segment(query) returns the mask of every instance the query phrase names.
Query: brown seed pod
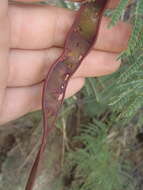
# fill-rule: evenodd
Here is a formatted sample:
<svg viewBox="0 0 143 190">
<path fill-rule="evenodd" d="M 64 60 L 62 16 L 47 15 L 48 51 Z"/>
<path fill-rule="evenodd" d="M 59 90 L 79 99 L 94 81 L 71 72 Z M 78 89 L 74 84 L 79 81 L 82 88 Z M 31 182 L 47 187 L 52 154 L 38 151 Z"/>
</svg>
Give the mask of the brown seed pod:
<svg viewBox="0 0 143 190">
<path fill-rule="evenodd" d="M 71 77 L 80 65 L 82 61 L 88 53 L 93 45 L 96 41 L 98 35 L 99 27 L 102 15 L 108 0 L 96 0 L 96 2 L 88 2 L 82 4 L 78 12 L 74 22 L 72 26 L 67 35 L 64 46 L 64 50 L 62 54 L 55 62 L 50 69 L 48 73 L 44 83 L 42 103 L 43 117 L 43 135 L 41 144 L 36 158 L 32 168 L 30 174 L 25 190 L 32 190 L 39 166 L 39 164 L 44 153 L 47 141 L 47 137 L 51 129 L 55 126 L 55 122 L 60 109 L 63 102 L 68 82 Z M 81 2 L 83 0 L 77 0 Z"/>
</svg>

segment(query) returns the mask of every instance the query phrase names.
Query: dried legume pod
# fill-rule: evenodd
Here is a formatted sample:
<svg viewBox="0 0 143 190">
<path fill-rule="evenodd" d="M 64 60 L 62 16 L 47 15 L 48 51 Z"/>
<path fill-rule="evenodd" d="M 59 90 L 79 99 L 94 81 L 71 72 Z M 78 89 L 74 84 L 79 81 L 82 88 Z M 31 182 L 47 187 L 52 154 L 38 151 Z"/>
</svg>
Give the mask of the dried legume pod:
<svg viewBox="0 0 143 190">
<path fill-rule="evenodd" d="M 30 173 L 28 181 L 25 190 L 32 190 L 37 173 L 41 159 L 43 155 L 46 145 L 47 141 L 47 137 L 50 131 L 55 125 L 56 119 L 59 112 L 64 99 L 65 93 L 69 80 L 74 73 L 80 65 L 85 56 L 86 56 L 95 42 L 97 38 L 100 23 L 105 7 L 107 3 L 107 0 L 98 0 L 94 1 L 90 0 L 78 0 L 82 2 L 81 6 L 77 14 L 75 20 L 66 38 L 62 55 L 57 59 L 50 69 L 44 82 L 43 93 L 42 97 L 43 123 L 43 135 L 41 144 L 36 158 Z"/>
</svg>

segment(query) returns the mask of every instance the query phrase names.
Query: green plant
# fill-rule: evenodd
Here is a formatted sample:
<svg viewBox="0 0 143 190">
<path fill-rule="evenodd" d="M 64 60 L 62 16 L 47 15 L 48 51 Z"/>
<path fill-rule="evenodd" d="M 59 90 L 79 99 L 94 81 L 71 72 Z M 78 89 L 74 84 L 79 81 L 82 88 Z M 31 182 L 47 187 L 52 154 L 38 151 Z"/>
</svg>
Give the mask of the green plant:
<svg viewBox="0 0 143 190">
<path fill-rule="evenodd" d="M 111 97 L 111 101 L 110 105 L 114 106 L 114 110 L 116 110 L 119 114 L 119 119 L 123 118 L 126 119 L 131 119 L 143 105 L 143 101 L 142 94 L 143 96 L 142 79 L 143 73 L 142 69 L 143 61 L 143 1 L 139 0 L 135 4 L 132 9 L 131 12 L 130 20 L 132 24 L 132 32 L 128 45 L 128 49 L 121 54 L 120 58 L 123 60 L 124 64 L 124 71 L 122 71 L 117 79 L 115 90 L 115 92 L 112 98 Z M 126 0 L 121 0 L 119 6 L 113 14 L 112 17 L 112 23 L 116 23 L 119 17 L 117 16 L 120 15 L 124 10 L 124 5 L 126 5 L 128 1 Z"/>
<path fill-rule="evenodd" d="M 74 168 L 73 180 L 73 184 L 72 182 L 69 187 L 68 185 L 67 189 L 74 190 L 91 190 L 95 189 L 100 190 L 98 189 L 107 190 L 112 190 L 119 189 L 117 190 L 126 189 L 134 189 L 134 180 L 126 174 L 122 172 L 124 166 L 126 169 L 126 164 L 122 165 L 121 169 L 120 158 L 118 154 L 118 149 L 116 145 L 116 141 L 113 134 L 108 135 L 108 126 L 105 124 L 94 119 L 92 123 L 90 123 L 83 128 L 80 136 L 73 139 L 77 142 L 78 141 L 82 144 L 82 148 L 76 148 L 76 150 L 69 153 L 67 159 L 67 169 L 70 177 L 71 172 Z M 132 183 L 128 183 L 129 180 L 132 180 Z"/>
<path fill-rule="evenodd" d="M 78 135 L 77 141 L 82 144 L 81 149 L 74 145 L 74 151 L 68 150 L 66 160 L 68 171 L 65 175 L 68 179 L 70 181 L 66 189 L 75 190 L 95 190 L 106 189 L 110 190 L 129 189 L 140 190 L 135 179 L 132 178 L 132 173 L 129 168 L 134 167 L 134 164 L 129 165 L 130 159 L 123 160 L 129 164 L 126 165 L 119 161 L 123 159 L 124 155 L 131 151 L 129 147 L 136 141 L 135 137 L 139 130 L 142 130 L 143 121 L 142 123 L 143 90 L 143 73 L 142 69 L 143 61 L 143 1 L 141 0 L 132 1 L 126 0 L 121 0 L 115 11 L 110 12 L 111 18 L 110 28 L 120 20 L 126 20 L 132 24 L 132 31 L 127 50 L 121 53 L 119 57 L 123 63 L 119 71 L 109 76 L 97 78 L 91 78 L 87 80 L 85 88 L 82 91 L 80 101 L 82 100 L 83 111 L 81 111 L 85 118 L 90 122 L 86 124 L 86 129 L 82 130 Z M 113 134 L 116 134 L 117 131 L 117 139 L 114 137 L 110 142 L 108 138 Z M 127 165 L 129 170 L 127 172 L 123 172 Z M 128 134 L 125 139 L 124 134 Z M 131 129 L 132 134 L 128 133 Z M 81 122 L 82 124 L 82 117 Z"/>
</svg>

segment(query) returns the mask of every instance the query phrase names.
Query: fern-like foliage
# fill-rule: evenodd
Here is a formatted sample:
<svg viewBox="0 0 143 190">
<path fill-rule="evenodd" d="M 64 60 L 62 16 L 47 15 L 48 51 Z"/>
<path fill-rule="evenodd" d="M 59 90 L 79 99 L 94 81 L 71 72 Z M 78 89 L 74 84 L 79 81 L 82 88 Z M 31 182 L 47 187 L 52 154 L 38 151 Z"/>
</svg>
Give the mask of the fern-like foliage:
<svg viewBox="0 0 143 190">
<path fill-rule="evenodd" d="M 122 53 L 120 58 L 124 61 L 125 68 L 123 72 L 122 71 L 115 85 L 115 92 L 112 98 L 111 97 L 111 101 L 110 105 L 112 105 L 115 112 L 116 110 L 119 114 L 119 118 L 131 119 L 136 113 L 143 105 L 143 52 L 143 1 L 141 0 L 137 0 L 135 3 L 134 10 L 133 8 L 130 20 L 132 25 L 132 33 L 129 41 L 127 50 Z M 127 4 L 127 0 L 121 0 L 120 3 L 115 12 L 112 16 L 112 23 L 116 23 L 117 19 L 115 19 L 115 13 L 119 11 L 119 12 L 123 11 L 124 7 L 123 9 L 120 4 Z"/>
<path fill-rule="evenodd" d="M 130 55 L 135 49 L 136 47 L 138 50 L 138 45 L 142 37 L 143 27 L 143 1 L 139 0 L 136 5 L 133 17 L 133 29 L 131 37 L 129 41 L 128 50 L 129 52 L 130 50 Z M 140 46 L 139 47 L 140 49 Z"/>
<path fill-rule="evenodd" d="M 120 76 L 117 82 L 115 95 L 112 97 L 110 105 L 112 105 L 114 109 L 115 110 L 119 112 L 119 118 L 131 119 L 136 113 L 143 105 L 143 73 L 142 69 L 143 61 L 143 55 L 141 54 L 140 56 L 135 59 L 132 58 L 134 61 L 134 63 L 128 66 L 125 70 Z M 133 56 L 130 56 L 128 61 L 130 61 L 131 57 Z"/>
<path fill-rule="evenodd" d="M 112 20 L 110 25 L 114 25 L 119 21 L 121 16 L 122 16 L 124 11 L 125 11 L 125 9 L 128 4 L 129 0 L 120 0 L 119 4 L 117 8 L 118 9 L 115 9 L 111 17 L 111 21 Z"/>
<path fill-rule="evenodd" d="M 68 189 L 73 190 L 96 190 L 94 189 L 100 190 L 98 189 L 107 190 L 112 190 L 119 189 L 117 190 L 128 189 L 134 189 L 134 185 L 129 183 L 130 184 L 125 183 L 129 180 L 125 177 L 121 171 L 121 166 L 119 162 L 119 158 L 115 155 L 117 155 L 117 150 L 113 152 L 112 138 L 108 137 L 108 126 L 105 124 L 96 120 L 92 121 L 94 122 L 86 126 L 86 127 L 82 132 L 81 136 L 76 138 L 75 140 L 78 141 L 83 144 L 84 148 L 79 148 L 75 151 L 68 154 L 68 161 L 67 166 L 68 170 L 74 168 L 74 178 L 73 182 L 69 188 L 68 186 Z"/>
<path fill-rule="evenodd" d="M 130 15 L 128 22 L 132 23 L 132 31 L 127 50 L 121 53 L 120 58 L 123 62 L 120 71 L 110 76 L 102 77 L 98 79 L 89 79 L 83 93 L 84 95 L 84 104 L 85 112 L 87 112 L 88 117 L 94 117 L 97 119 L 86 126 L 80 137 L 76 138 L 76 141 L 83 145 L 82 147 L 68 153 L 67 160 L 67 168 L 71 182 L 65 190 L 117 190 L 129 190 L 127 189 L 135 190 L 136 188 L 133 182 L 134 180 L 127 175 L 122 173 L 120 159 L 117 148 L 116 141 L 109 138 L 110 132 L 108 131 L 109 127 L 114 128 L 120 126 L 121 120 L 128 121 L 143 107 L 143 0 L 120 0 L 118 6 L 112 14 L 111 19 L 111 25 L 115 25 L 120 19 L 123 20 L 126 10 L 132 3 Z M 98 121 L 102 119 L 103 123 Z M 143 121 L 140 121 L 142 127 Z M 143 114 L 139 111 L 139 115 Z"/>
</svg>

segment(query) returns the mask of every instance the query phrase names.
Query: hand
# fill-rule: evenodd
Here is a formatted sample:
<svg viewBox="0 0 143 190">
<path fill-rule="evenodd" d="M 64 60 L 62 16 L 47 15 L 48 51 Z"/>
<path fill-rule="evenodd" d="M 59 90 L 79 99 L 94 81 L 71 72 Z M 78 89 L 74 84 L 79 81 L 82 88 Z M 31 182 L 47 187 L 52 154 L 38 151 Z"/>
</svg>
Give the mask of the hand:
<svg viewBox="0 0 143 190">
<path fill-rule="evenodd" d="M 75 12 L 60 8 L 52 7 L 46 5 L 42 6 L 29 4 L 25 5 L 13 3 L 8 6 L 7 0 L 1 0 L 0 5 L 0 18 L 1 22 L 0 33 L 0 124 L 2 124 L 19 117 L 27 113 L 41 108 L 41 100 L 43 81 L 52 63 L 58 58 L 62 51 L 64 41 L 67 33 L 75 17 Z M 101 76 L 110 74 L 118 69 L 120 65 L 120 61 L 116 61 L 117 56 L 122 50 L 126 48 L 130 33 L 131 27 L 123 22 L 119 22 L 118 25 L 109 30 L 107 26 L 109 22 L 109 18 L 103 18 L 101 24 L 97 41 L 90 53 L 84 60 L 80 67 L 69 82 L 68 88 L 66 93 L 66 97 L 71 96 L 82 88 L 84 84 L 84 78 L 94 76 Z M 119 0 L 110 0 L 108 7 L 112 8 L 116 6 Z M 30 0 L 34 2 L 39 0 Z"/>
</svg>

